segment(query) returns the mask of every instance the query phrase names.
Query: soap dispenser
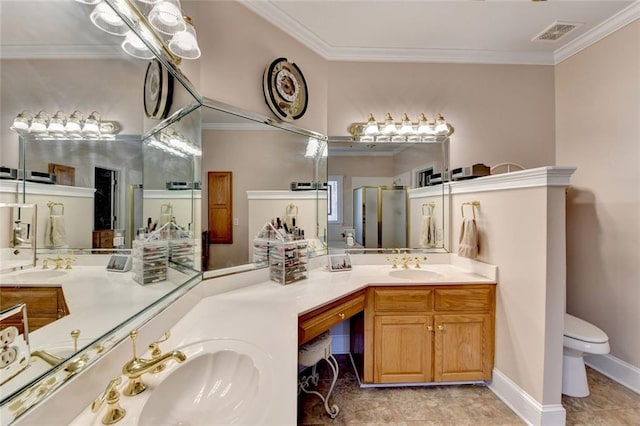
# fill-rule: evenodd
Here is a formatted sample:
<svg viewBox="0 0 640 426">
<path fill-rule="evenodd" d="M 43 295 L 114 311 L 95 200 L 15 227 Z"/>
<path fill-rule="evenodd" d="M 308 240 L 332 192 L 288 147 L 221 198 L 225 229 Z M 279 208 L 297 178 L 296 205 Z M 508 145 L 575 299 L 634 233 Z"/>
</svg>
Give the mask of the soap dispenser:
<svg viewBox="0 0 640 426">
<path fill-rule="evenodd" d="M 349 233 L 347 233 L 346 241 L 346 245 L 349 247 L 353 247 L 354 245 L 354 240 L 353 235 L 350 231 Z"/>
</svg>

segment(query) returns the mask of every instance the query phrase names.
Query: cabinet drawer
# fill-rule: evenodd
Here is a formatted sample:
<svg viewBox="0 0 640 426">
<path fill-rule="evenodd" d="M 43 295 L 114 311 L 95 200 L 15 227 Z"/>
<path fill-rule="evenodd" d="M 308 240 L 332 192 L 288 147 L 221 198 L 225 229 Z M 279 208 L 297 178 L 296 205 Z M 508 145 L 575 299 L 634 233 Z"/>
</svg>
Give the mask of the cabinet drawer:
<svg viewBox="0 0 640 426">
<path fill-rule="evenodd" d="M 303 344 L 343 321 L 364 310 L 365 302 L 365 292 L 361 291 L 354 294 L 305 314 L 299 317 L 299 324 L 298 329 L 299 333 L 298 340 L 299 345 Z"/>
<path fill-rule="evenodd" d="M 433 293 L 433 289 L 424 289 L 414 288 L 410 289 L 382 288 L 372 288 L 373 305 L 375 312 L 427 312 L 432 310 Z"/>
<path fill-rule="evenodd" d="M 486 311 L 491 309 L 493 305 L 493 288 L 488 288 L 444 289 L 435 289 L 435 311 L 462 311 L 477 310 Z"/>
</svg>

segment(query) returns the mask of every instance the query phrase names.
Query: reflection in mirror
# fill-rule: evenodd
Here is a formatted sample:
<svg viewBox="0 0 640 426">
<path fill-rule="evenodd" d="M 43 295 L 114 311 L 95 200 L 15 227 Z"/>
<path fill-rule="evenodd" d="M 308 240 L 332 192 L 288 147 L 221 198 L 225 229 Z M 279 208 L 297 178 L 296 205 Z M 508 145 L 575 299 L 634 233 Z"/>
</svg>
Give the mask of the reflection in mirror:
<svg viewBox="0 0 640 426">
<path fill-rule="evenodd" d="M 328 145 L 328 246 L 335 250 L 348 249 L 352 252 L 369 249 L 411 248 L 426 251 L 446 249 L 446 200 L 442 185 L 434 183 L 433 175 L 448 170 L 448 138 L 427 142 L 359 142 L 347 137 L 330 137 Z"/>
<path fill-rule="evenodd" d="M 206 239 L 210 247 L 203 250 L 208 256 L 208 270 L 235 267 L 252 268 L 252 241 L 266 223 L 279 220 L 284 224 L 288 209 L 296 215 L 296 226 L 304 231 L 305 239 L 309 240 L 310 250 L 316 253 L 324 249 L 323 238 L 325 213 L 319 216 L 318 199 L 326 199 L 326 190 L 317 190 L 313 183 L 326 175 L 326 171 L 317 172 L 323 165 L 324 140 L 322 136 L 290 126 L 284 128 L 265 124 L 258 118 L 247 118 L 237 114 L 230 114 L 215 108 L 207 107 L 202 110 L 203 182 L 203 214 L 205 218 Z M 224 180 L 230 182 L 227 193 L 219 189 L 218 183 Z M 308 148 L 310 144 L 316 144 L 312 152 Z M 298 183 L 293 191 L 291 183 Z"/>
<path fill-rule="evenodd" d="M 0 272 L 4 272 L 35 265 L 36 257 L 37 206 L 33 204 L 5 203 L 0 202 Z"/>
<path fill-rule="evenodd" d="M 29 221 L 23 208 L 18 226 L 13 214 L 0 208 L 1 255 L 20 249 L 20 255 L 29 253 L 30 266 L 34 265 L 36 250 L 11 247 L 12 235 L 37 243 L 38 268 L 3 272 L 0 276 L 0 288 L 42 287 L 57 294 L 37 299 L 56 311 L 52 319 L 29 334 L 32 353 L 51 354 L 34 358 L 30 366 L 0 387 L 0 414 L 3 424 L 10 422 L 98 358 L 127 335 L 132 328 L 147 321 L 199 281 L 201 275 L 181 260 L 178 266 L 170 261 L 166 280 L 143 286 L 133 280 L 133 273 L 106 270 L 112 251 L 127 255 L 137 228 L 144 227 L 146 217 L 160 217 L 159 206 L 148 214 L 143 205 L 147 171 L 158 164 L 171 172 L 158 182 L 186 180 L 193 186 L 193 176 L 200 174 L 198 162 L 195 158 L 185 166 L 167 158 L 167 154 L 151 154 L 139 136 L 169 125 L 171 120 L 194 108 L 194 97 L 175 83 L 173 102 L 166 121 L 147 120 L 144 115 L 142 88 L 148 62 L 125 56 L 120 48 L 121 39 L 106 34 L 93 27 L 87 15 L 95 6 L 68 0 L 62 1 L 0 1 L 1 63 L 2 169 L 17 172 L 0 182 L 0 203 L 11 204 L 25 201 L 38 206 L 41 214 Z M 27 110 L 34 119 L 40 110 L 48 111 L 51 119 L 61 109 L 69 119 L 75 109 L 85 111 L 85 120 L 95 110 L 102 118 L 117 123 L 121 135 L 112 140 L 42 139 L 35 141 L 26 133 L 21 144 L 19 134 L 9 129 L 17 114 Z M 175 223 L 188 228 L 191 223 L 193 235 L 199 237 L 193 206 L 195 197 L 190 189 L 185 202 L 189 207 L 174 207 Z M 68 306 L 68 315 L 58 315 L 61 301 Z M 38 304 L 27 300 L 29 312 L 38 312 Z M 94 201 L 107 196 L 103 207 L 96 208 Z M 38 172 L 19 176 L 18 169 Z M 167 188 L 150 183 L 151 190 Z M 73 330 L 80 330 L 80 337 L 73 339 Z"/>
<path fill-rule="evenodd" d="M 26 303 L 13 305 L 12 301 L 2 300 L 0 308 L 0 385 L 4 385 L 29 366 L 30 358 L 29 335 L 29 327 L 27 323 Z M 9 388 L 9 385 L 4 386 Z"/>
</svg>

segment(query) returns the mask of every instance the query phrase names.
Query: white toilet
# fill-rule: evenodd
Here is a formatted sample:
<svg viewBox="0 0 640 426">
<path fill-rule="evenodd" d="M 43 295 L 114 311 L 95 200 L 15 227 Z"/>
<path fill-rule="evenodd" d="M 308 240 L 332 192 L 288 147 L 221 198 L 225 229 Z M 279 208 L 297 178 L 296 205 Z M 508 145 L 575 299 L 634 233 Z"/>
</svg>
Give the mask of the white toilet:
<svg viewBox="0 0 640 426">
<path fill-rule="evenodd" d="M 569 314 L 565 314 L 564 334 L 563 367 L 562 393 L 568 396 L 577 397 L 585 397 L 589 395 L 589 389 L 587 381 L 585 365 L 584 366 L 583 354 L 607 354 L 610 350 L 607 334 L 596 326 Z"/>
</svg>

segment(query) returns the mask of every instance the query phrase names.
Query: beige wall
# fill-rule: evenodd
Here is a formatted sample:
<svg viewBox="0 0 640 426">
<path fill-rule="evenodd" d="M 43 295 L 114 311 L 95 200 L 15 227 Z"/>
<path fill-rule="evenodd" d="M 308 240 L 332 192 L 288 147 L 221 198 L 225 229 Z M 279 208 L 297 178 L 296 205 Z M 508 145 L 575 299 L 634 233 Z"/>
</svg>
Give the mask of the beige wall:
<svg viewBox="0 0 640 426">
<path fill-rule="evenodd" d="M 346 135 L 350 123 L 365 121 L 368 113 L 372 112 L 378 121 L 383 121 L 385 112 L 390 112 L 396 121 L 400 120 L 401 114 L 407 112 L 414 121 L 422 111 L 432 119 L 436 113 L 441 113 L 456 127 L 451 143 L 451 166 L 456 167 L 481 162 L 490 166 L 503 162 L 518 162 L 527 168 L 555 164 L 554 105 L 554 72 L 551 66 L 449 64 L 370 63 L 330 62 L 329 67 L 328 118 L 328 134 L 333 135 Z"/>
<path fill-rule="evenodd" d="M 531 188 L 452 195 L 451 213 L 452 252 L 457 253 L 461 220 L 460 207 L 462 203 L 477 200 L 482 204 L 476 210 L 480 247 L 478 260 L 497 265 L 500 270 L 497 289 L 495 367 L 541 404 L 561 404 L 562 339 L 564 323 L 565 262 L 563 218 L 565 213 L 564 207 L 564 188 L 554 187 Z M 466 215 L 472 214 L 467 208 Z"/>
<path fill-rule="evenodd" d="M 309 90 L 309 103 L 305 116 L 295 122 L 297 126 L 325 133 L 327 124 L 327 93 L 328 82 L 327 76 L 328 62 L 236 1 L 184 2 L 190 12 L 198 31 L 198 39 L 203 53 L 200 59 L 200 93 L 204 96 L 274 118 L 264 100 L 262 86 L 263 71 L 272 61 L 280 57 L 286 57 L 298 65 L 305 77 Z"/>
<path fill-rule="evenodd" d="M 556 150 L 558 163 L 578 166 L 567 202 L 568 261 L 567 282 L 567 311 L 595 324 L 610 336 L 611 354 L 635 366 L 640 368 L 640 267 L 638 250 L 640 241 L 640 19 L 556 66 Z"/>
</svg>

